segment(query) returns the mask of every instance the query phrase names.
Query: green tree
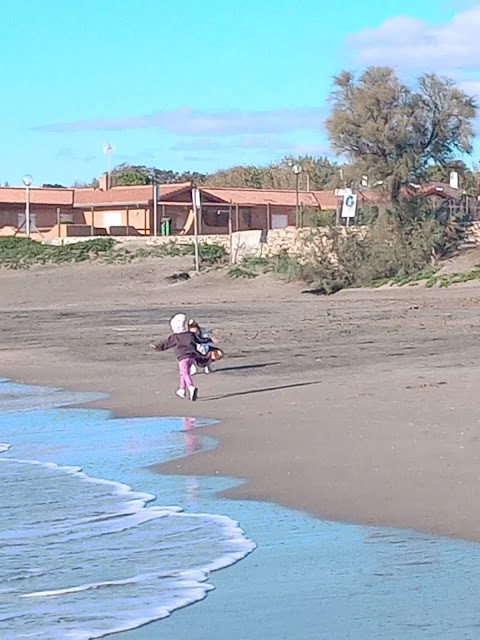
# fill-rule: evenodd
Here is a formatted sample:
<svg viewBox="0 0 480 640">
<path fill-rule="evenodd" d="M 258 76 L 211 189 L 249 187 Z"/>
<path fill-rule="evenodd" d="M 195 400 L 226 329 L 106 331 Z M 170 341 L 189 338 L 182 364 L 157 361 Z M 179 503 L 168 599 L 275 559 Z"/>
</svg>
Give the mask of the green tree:
<svg viewBox="0 0 480 640">
<path fill-rule="evenodd" d="M 412 181 L 421 181 L 433 163 L 444 167 L 460 153 L 472 153 L 473 123 L 477 110 L 476 101 L 459 89 L 452 80 L 432 74 L 425 74 L 418 79 L 416 88 L 412 89 L 400 81 L 394 70 L 388 67 L 369 67 L 357 78 L 353 73 L 346 71 L 335 77 L 332 95 L 332 111 L 326 123 L 327 130 L 333 149 L 348 159 L 357 175 L 367 175 L 370 182 L 381 182 L 395 201 L 399 198 L 402 187 Z"/>
<path fill-rule="evenodd" d="M 263 188 L 284 189 L 296 189 L 296 177 L 292 169 L 293 165 L 297 164 L 301 166 L 302 171 L 299 177 L 299 186 L 301 190 L 317 190 L 332 189 L 339 185 L 335 184 L 341 180 L 340 172 L 338 166 L 325 157 L 316 158 L 312 156 L 307 155 L 305 156 L 288 156 L 278 163 L 270 166 L 264 169 L 265 177 L 263 181 Z"/>
<path fill-rule="evenodd" d="M 467 194 L 473 196 L 480 196 L 480 166 L 476 163 L 471 170 L 468 170 L 464 173 L 462 181 L 460 185 L 461 189 Z"/>
<path fill-rule="evenodd" d="M 261 168 L 253 166 L 235 166 L 228 169 L 218 171 L 206 177 L 205 182 L 205 186 L 218 187 L 245 188 L 261 188 L 263 176 Z"/>
<path fill-rule="evenodd" d="M 72 187 L 77 189 L 84 188 L 98 188 L 99 186 L 99 181 L 96 177 L 89 182 L 79 181 L 75 181 L 72 186 Z"/>
<path fill-rule="evenodd" d="M 331 162 L 327 157 L 322 157 L 316 158 L 307 156 L 299 161 L 305 171 L 309 172 L 311 189 L 318 190 L 330 190 L 341 186 L 342 176 L 340 171 L 341 167 L 336 164 Z"/>
<path fill-rule="evenodd" d="M 178 174 L 178 182 L 192 182 L 199 186 L 204 184 L 207 177 L 207 174 L 202 173 L 193 171 L 195 172 L 185 172 Z"/>
<path fill-rule="evenodd" d="M 429 181 L 448 183 L 450 178 L 450 171 L 456 171 L 459 176 L 459 188 L 468 195 L 476 196 L 480 195 L 480 168 L 477 164 L 470 168 L 462 161 L 454 161 L 443 166 L 439 165 L 432 165 L 427 169 L 426 176 Z"/>
<path fill-rule="evenodd" d="M 142 165 L 130 165 L 125 163 L 119 165 L 112 170 L 111 175 L 112 186 L 146 185 L 155 183 L 160 184 L 171 184 L 179 182 L 191 181 L 200 184 L 204 179 L 204 175 L 196 172 L 190 173 L 191 172 L 180 173 L 170 170 L 163 170 Z"/>
<path fill-rule="evenodd" d="M 142 165 L 131 165 L 124 163 L 113 168 L 111 172 L 111 182 L 112 186 L 120 186 L 147 185 L 152 183 L 155 175 L 155 170 Z"/>
<path fill-rule="evenodd" d="M 294 164 L 301 164 L 302 170 L 299 179 L 299 189 L 304 190 L 314 190 L 333 189 L 341 185 L 342 179 L 339 166 L 333 163 L 326 157 L 317 158 L 308 156 L 288 156 L 278 162 L 263 166 L 235 166 L 228 169 L 218 171 L 204 178 L 204 184 L 211 186 L 241 188 L 286 189 L 296 189 L 296 177 L 292 170 Z"/>
</svg>

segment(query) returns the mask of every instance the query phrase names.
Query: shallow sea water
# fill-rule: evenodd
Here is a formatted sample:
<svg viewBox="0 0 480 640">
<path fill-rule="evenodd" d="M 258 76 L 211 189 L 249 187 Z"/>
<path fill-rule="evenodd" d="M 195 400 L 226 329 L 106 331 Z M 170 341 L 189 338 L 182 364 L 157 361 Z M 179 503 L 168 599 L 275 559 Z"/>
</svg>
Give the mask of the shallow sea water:
<svg viewBox="0 0 480 640">
<path fill-rule="evenodd" d="M 137 627 L 152 620 L 164 618 L 177 609 L 202 599 L 213 587 L 207 582 L 210 572 L 229 566 L 252 551 L 255 545 L 246 538 L 236 523 L 225 515 L 184 511 L 179 507 L 160 504 L 153 494 L 134 490 L 126 484 L 117 482 L 118 465 L 106 479 L 85 471 L 87 467 L 92 472 L 113 455 L 116 466 L 120 462 L 113 451 L 132 462 L 140 425 L 136 421 L 126 422 L 122 429 L 117 422 L 106 420 L 109 414 L 71 409 L 48 408 L 49 401 L 64 403 L 61 392 L 14 386 L 4 382 L 0 389 L 0 430 L 4 444 L 0 448 L 0 542 L 2 553 L 0 568 L 0 637 L 4 640 L 17 640 L 21 638 L 70 638 L 80 640 L 103 637 L 113 632 Z M 160 447 L 166 456 L 175 455 L 185 438 L 174 420 L 144 421 L 149 435 L 143 434 L 143 447 L 148 447 L 151 457 Z M 68 462 L 81 450 L 90 450 L 94 464 L 84 464 L 84 471 Z M 41 410 L 34 409 L 37 394 Z M 155 456 L 141 461 L 155 461 Z"/>
<path fill-rule="evenodd" d="M 88 623 L 141 627 L 112 636 L 119 640 L 196 639 L 263 640 L 390 640 L 405 639 L 478 640 L 480 634 L 479 590 L 480 544 L 436 538 L 415 532 L 329 523 L 272 504 L 229 501 L 214 495 L 236 482 L 222 478 L 169 477 L 152 474 L 147 465 L 214 446 L 216 442 L 201 435 L 201 424 L 187 418 L 116 420 L 103 410 L 58 408 L 69 401 L 81 402 L 89 397 L 6 383 L 0 385 L 0 440 L 11 447 L 0 456 L 2 479 L 12 475 L 0 488 L 0 537 L 2 545 L 27 540 L 28 555 L 10 563 L 9 588 L 4 565 L 0 587 L 0 637 L 10 640 L 26 637 L 51 639 L 96 637 L 84 633 Z M 202 598 L 208 593 L 206 600 L 146 626 L 139 626 L 150 618 L 167 614 L 175 605 Z M 210 574 L 219 558 L 236 559 L 252 550 L 252 539 L 258 548 L 232 567 Z M 43 528 L 45 537 L 32 549 L 31 533 Z M 57 559 L 73 553 L 75 561 L 69 565 Z M 73 585 L 82 586 L 82 591 L 62 592 Z M 43 491 L 31 490 L 38 484 Z"/>
</svg>

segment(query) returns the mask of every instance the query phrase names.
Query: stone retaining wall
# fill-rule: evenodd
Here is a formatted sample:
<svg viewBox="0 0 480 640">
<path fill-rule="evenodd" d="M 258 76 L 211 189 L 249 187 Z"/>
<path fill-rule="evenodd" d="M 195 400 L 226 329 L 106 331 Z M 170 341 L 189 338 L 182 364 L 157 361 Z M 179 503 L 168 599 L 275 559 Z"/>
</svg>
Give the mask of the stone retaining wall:
<svg viewBox="0 0 480 640">
<path fill-rule="evenodd" d="M 467 227 L 466 242 L 472 245 L 480 245 L 480 222 L 473 222 Z"/>
<path fill-rule="evenodd" d="M 327 230 L 320 228 L 310 228 L 296 229 L 292 227 L 287 229 L 275 230 L 270 230 L 266 236 L 259 230 L 244 231 L 233 233 L 231 238 L 227 235 L 199 235 L 199 242 L 203 244 L 218 245 L 224 247 L 227 253 L 232 253 L 232 262 L 236 263 L 241 261 L 244 257 L 271 257 L 284 252 L 306 258 L 321 249 L 323 252 L 330 242 Z M 133 248 L 153 246 L 172 243 L 180 245 L 193 244 L 194 236 L 183 236 L 157 237 L 126 236 L 114 238 L 116 242 L 124 246 Z M 50 244 L 68 244 L 90 240 L 90 237 L 78 237 L 55 238 L 44 241 Z M 349 230 L 341 229 L 341 233 L 358 233 L 353 227 Z"/>
<path fill-rule="evenodd" d="M 265 235 L 261 230 L 252 230 L 233 233 L 231 238 L 227 235 L 223 234 L 199 236 L 199 243 L 204 244 L 215 244 L 224 247 L 228 253 L 232 252 L 232 263 L 240 262 L 244 257 L 251 256 L 268 258 L 285 252 L 305 259 L 320 251 L 324 254 L 331 243 L 328 230 L 324 228 L 303 228 L 297 229 L 290 227 L 285 229 L 271 230 Z M 194 236 L 148 237 L 128 236 L 113 238 L 119 243 L 128 247 L 154 246 L 162 244 L 174 243 L 182 245 L 194 243 Z M 480 246 L 480 222 L 474 222 L 467 227 L 466 244 L 470 246 Z M 54 244 L 69 243 L 83 241 L 90 239 L 85 237 L 72 237 L 46 241 Z M 343 234 L 356 234 L 365 232 L 365 227 L 351 227 L 347 229 L 340 227 L 339 232 Z"/>
<path fill-rule="evenodd" d="M 257 231 L 242 232 L 233 234 L 232 243 L 233 262 L 240 262 L 244 257 L 251 256 L 268 258 L 283 253 L 294 255 L 301 259 L 307 259 L 319 254 L 325 255 L 325 252 L 330 253 L 331 258 L 335 259 L 334 254 L 329 252 L 332 245 L 331 232 L 325 228 L 288 228 L 280 230 L 270 230 L 266 238 L 262 238 L 261 232 Z M 339 226 L 338 231 L 341 235 L 364 233 L 364 227 L 360 228 L 351 227 L 347 229 Z"/>
<path fill-rule="evenodd" d="M 56 238 L 44 240 L 47 244 L 61 245 L 59 244 L 70 244 L 78 242 L 82 242 L 103 237 L 112 238 L 116 242 L 126 247 L 133 247 L 131 248 L 154 246 L 162 245 L 172 243 L 180 245 L 194 244 L 194 236 L 169 236 L 171 237 L 161 236 L 156 237 L 148 236 L 94 236 L 82 237 L 78 236 L 76 237 Z M 230 240 L 227 234 L 218 235 L 203 235 L 199 236 L 199 243 L 212 245 L 214 244 L 222 246 L 229 252 Z"/>
</svg>

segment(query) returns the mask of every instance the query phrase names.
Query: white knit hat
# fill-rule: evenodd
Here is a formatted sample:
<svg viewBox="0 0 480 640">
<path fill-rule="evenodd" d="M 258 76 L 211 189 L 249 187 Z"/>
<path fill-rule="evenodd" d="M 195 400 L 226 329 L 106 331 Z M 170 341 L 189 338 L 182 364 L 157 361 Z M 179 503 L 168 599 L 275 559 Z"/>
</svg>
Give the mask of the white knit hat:
<svg viewBox="0 0 480 640">
<path fill-rule="evenodd" d="M 185 314 L 177 314 L 171 319 L 170 323 L 173 333 L 182 333 L 187 331 L 186 324 L 186 318 Z"/>
</svg>

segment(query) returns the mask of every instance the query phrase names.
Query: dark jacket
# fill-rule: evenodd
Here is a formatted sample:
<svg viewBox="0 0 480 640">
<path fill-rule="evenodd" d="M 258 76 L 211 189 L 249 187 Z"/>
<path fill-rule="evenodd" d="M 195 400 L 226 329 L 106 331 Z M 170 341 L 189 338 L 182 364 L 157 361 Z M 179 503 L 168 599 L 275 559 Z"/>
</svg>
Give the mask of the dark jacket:
<svg viewBox="0 0 480 640">
<path fill-rule="evenodd" d="M 155 350 L 160 351 L 164 351 L 173 348 L 175 348 L 177 359 L 179 361 L 189 358 L 195 358 L 198 353 L 195 347 L 195 342 L 194 335 L 189 331 L 172 334 L 165 340 L 155 344 Z"/>
</svg>

